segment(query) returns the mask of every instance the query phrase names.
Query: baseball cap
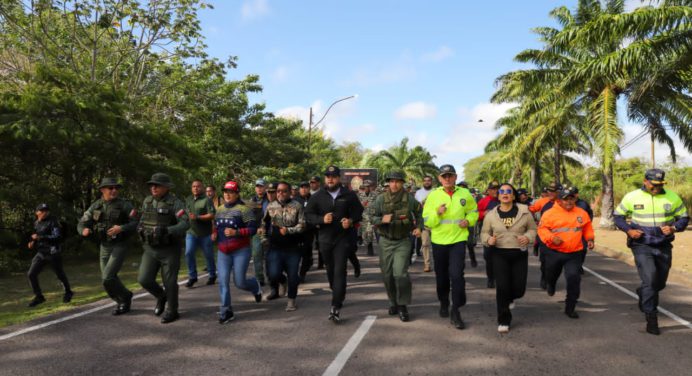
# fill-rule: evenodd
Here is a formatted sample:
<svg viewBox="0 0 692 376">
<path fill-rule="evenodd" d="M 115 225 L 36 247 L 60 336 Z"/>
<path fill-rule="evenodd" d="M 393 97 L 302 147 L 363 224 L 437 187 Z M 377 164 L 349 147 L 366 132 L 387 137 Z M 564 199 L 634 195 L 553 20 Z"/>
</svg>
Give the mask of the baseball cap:
<svg viewBox="0 0 692 376">
<path fill-rule="evenodd" d="M 46 203 L 41 203 L 36 207 L 36 211 L 49 211 L 50 209 L 48 204 Z"/>
<path fill-rule="evenodd" d="M 320 176 L 314 176 L 310 178 L 309 182 L 319 182 L 317 183 L 321 182 L 321 180 Z"/>
<path fill-rule="evenodd" d="M 456 170 L 455 169 L 452 165 L 448 164 L 446 164 L 439 167 L 439 175 L 456 174 Z"/>
<path fill-rule="evenodd" d="M 573 189 L 574 188 L 568 187 L 559 190 L 558 197 L 561 199 L 563 199 L 569 196 L 575 196 L 575 193 Z"/>
<path fill-rule="evenodd" d="M 563 189 L 563 187 L 555 182 L 551 182 L 546 188 L 546 191 L 553 192 L 558 191 Z"/>
<path fill-rule="evenodd" d="M 266 189 L 269 192 L 273 192 L 277 190 L 278 183 L 274 182 L 271 182 L 267 184 Z"/>
<path fill-rule="evenodd" d="M 523 188 L 519 188 L 518 190 L 517 188 L 516 194 L 519 195 L 524 194 L 528 195 L 528 193 L 527 189 Z"/>
<path fill-rule="evenodd" d="M 490 182 L 488 186 L 488 189 L 498 189 L 500 186 L 499 182 L 495 180 L 491 182 Z"/>
<path fill-rule="evenodd" d="M 330 165 L 326 170 L 324 174 L 326 176 L 340 176 L 340 171 L 339 167 L 332 165 Z"/>
<path fill-rule="evenodd" d="M 266 184 L 265 180 L 260 178 L 261 179 L 257 179 L 255 183 L 255 186 L 265 186 Z"/>
<path fill-rule="evenodd" d="M 645 179 L 655 185 L 662 185 L 666 183 L 665 178 L 665 173 L 663 170 L 659 169 L 650 169 L 646 171 L 645 175 Z"/>
<path fill-rule="evenodd" d="M 309 186 L 309 182 L 307 181 L 303 181 L 299 183 L 299 187 L 305 187 Z"/>
<path fill-rule="evenodd" d="M 223 191 L 226 191 L 239 192 L 239 184 L 234 181 L 229 181 L 224 184 Z"/>
</svg>

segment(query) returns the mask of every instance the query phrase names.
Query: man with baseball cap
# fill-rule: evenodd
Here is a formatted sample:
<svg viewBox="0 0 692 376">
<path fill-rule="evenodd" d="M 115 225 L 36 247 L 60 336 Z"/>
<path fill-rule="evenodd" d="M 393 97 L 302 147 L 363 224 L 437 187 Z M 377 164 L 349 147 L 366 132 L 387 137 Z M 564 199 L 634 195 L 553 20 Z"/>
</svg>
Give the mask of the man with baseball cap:
<svg viewBox="0 0 692 376">
<path fill-rule="evenodd" d="M 470 231 L 475 225 L 478 219 L 477 203 L 467 189 L 456 187 L 457 173 L 452 165 L 442 165 L 439 170 L 438 180 L 442 186 L 432 191 L 426 199 L 423 211 L 423 218 L 425 226 L 431 229 L 431 238 L 438 299 L 440 303 L 439 317 L 450 317 L 451 324 L 458 329 L 463 329 L 465 325 L 458 309 L 466 304 L 465 281 L 464 274 L 466 243 Z M 451 283 L 452 306 L 451 315 L 449 309 L 450 281 Z"/>
<path fill-rule="evenodd" d="M 548 210 L 542 215 L 538 228 L 538 234 L 542 241 L 541 250 L 545 256 L 545 277 L 548 295 L 553 297 L 558 279 L 564 268 L 567 294 L 565 301 L 565 314 L 570 318 L 575 319 L 579 317 L 575 309 L 580 293 L 581 275 L 579 271 L 582 265 L 583 241 L 587 242 L 588 249 L 594 249 L 594 232 L 591 220 L 587 212 L 576 206 L 576 196 L 572 188 L 564 188 L 558 192 L 558 203 Z"/>
<path fill-rule="evenodd" d="M 161 323 L 165 324 L 175 321 L 179 318 L 178 305 L 178 289 L 177 278 L 180 266 L 181 247 L 183 243 L 183 238 L 189 227 L 188 214 L 185 209 L 185 203 L 169 191 L 175 186 L 168 175 L 163 173 L 155 173 L 147 183 L 151 194 L 144 199 L 137 231 L 143 244 L 143 253 L 139 271 L 138 283 L 158 300 L 153 313 L 157 316 L 163 315 Z M 164 287 L 155 281 L 160 269 Z"/>
<path fill-rule="evenodd" d="M 132 203 L 120 197 L 119 193 L 122 186 L 115 178 L 108 177 L 103 179 L 98 187 L 101 193 L 101 198 L 97 199 L 84 213 L 77 226 L 78 233 L 84 237 L 92 237 L 99 243 L 100 255 L 99 255 L 103 286 L 108 295 L 117 303 L 116 308 L 111 312 L 114 316 L 129 313 L 133 294 L 123 284 L 117 275 L 125 260 L 129 248 L 127 240 L 134 234 L 138 221 L 138 215 Z"/>
<path fill-rule="evenodd" d="M 314 226 L 319 226 L 318 232 L 320 245 L 319 250 L 322 254 L 326 265 L 328 278 L 332 292 L 332 300 L 328 319 L 338 324 L 341 320 L 340 312 L 346 293 L 346 265 L 349 254 L 352 250 L 354 239 L 352 235 L 352 227 L 362 220 L 363 208 L 355 193 L 343 186 L 340 181 L 340 170 L 337 166 L 331 165 L 325 170 L 325 187 L 314 194 L 309 200 L 305 211 L 307 222 Z"/>
<path fill-rule="evenodd" d="M 672 261 L 672 243 L 675 238 L 675 233 L 684 231 L 689 223 L 689 215 L 685 204 L 677 194 L 669 190 L 664 189 L 665 182 L 665 171 L 658 169 L 648 169 L 645 174 L 642 188 L 631 192 L 624 196 L 619 206 L 615 209 L 614 214 L 615 223 L 619 229 L 627 233 L 627 244 L 631 249 L 634 256 L 641 283 L 636 291 L 639 298 L 639 308 L 645 315 L 647 324 L 646 329 L 648 333 L 656 335 L 660 334 L 657 317 L 659 297 L 659 292 L 665 288 Z"/>
<path fill-rule="evenodd" d="M 49 205 L 45 203 L 42 203 L 37 206 L 35 211 L 36 219 L 34 223 L 34 231 L 28 244 L 28 248 L 37 252 L 32 261 L 28 272 L 28 276 L 34 297 L 28 306 L 34 307 L 46 301 L 40 288 L 38 276 L 45 265 L 50 264 L 58 279 L 63 285 L 64 290 L 63 303 L 69 303 L 73 295 L 69 282 L 63 268 L 60 243 L 62 238 L 61 226 L 56 217 L 51 215 Z"/>
</svg>

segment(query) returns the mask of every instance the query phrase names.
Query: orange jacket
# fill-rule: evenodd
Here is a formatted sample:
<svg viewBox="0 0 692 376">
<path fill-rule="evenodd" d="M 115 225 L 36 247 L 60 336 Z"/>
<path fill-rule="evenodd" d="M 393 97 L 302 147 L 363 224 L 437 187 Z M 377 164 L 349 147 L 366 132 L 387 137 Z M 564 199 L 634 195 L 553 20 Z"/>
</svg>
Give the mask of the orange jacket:
<svg viewBox="0 0 692 376">
<path fill-rule="evenodd" d="M 582 209 L 575 206 L 573 209 L 568 211 L 558 204 L 555 204 L 551 209 L 546 211 L 541 218 L 538 229 L 538 234 L 541 240 L 547 247 L 556 251 L 566 253 L 571 253 L 580 251 L 584 249 L 582 239 L 588 240 L 594 240 L 594 232 L 591 221 L 587 212 Z M 559 237 L 563 242 L 559 245 L 555 245 L 552 241 L 553 236 Z"/>
<path fill-rule="evenodd" d="M 544 205 L 551 201 L 551 198 L 547 197 L 544 197 L 537 200 L 531 205 L 529 206 L 529 210 L 533 213 L 540 212 Z"/>
</svg>

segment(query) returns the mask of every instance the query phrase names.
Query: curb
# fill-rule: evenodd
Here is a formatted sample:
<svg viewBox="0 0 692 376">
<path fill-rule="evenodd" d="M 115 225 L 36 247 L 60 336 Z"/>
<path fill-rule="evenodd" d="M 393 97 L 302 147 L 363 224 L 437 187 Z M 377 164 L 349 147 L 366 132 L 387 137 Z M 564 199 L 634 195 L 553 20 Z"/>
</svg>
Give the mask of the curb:
<svg viewBox="0 0 692 376">
<path fill-rule="evenodd" d="M 635 263 L 633 255 L 629 252 L 618 250 L 608 247 L 598 245 L 593 249 L 600 254 L 623 262 L 634 267 L 635 267 Z M 668 280 L 672 282 L 678 283 L 686 286 L 692 288 L 692 274 L 672 267 L 670 270 Z"/>
</svg>

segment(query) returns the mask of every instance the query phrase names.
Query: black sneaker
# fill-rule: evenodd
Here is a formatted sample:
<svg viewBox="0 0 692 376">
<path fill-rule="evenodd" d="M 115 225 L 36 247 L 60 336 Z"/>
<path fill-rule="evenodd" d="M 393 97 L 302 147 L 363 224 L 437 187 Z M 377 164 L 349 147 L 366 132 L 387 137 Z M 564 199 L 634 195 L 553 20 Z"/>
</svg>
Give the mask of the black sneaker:
<svg viewBox="0 0 692 376">
<path fill-rule="evenodd" d="M 42 295 L 37 295 L 39 296 L 35 296 L 28 305 L 28 307 L 34 307 L 46 301 L 45 297 Z"/>
<path fill-rule="evenodd" d="M 254 294 L 255 301 L 256 303 L 260 303 L 262 300 L 263 293 L 262 290 L 261 285 L 258 280 L 257 285 L 258 283 L 258 293 L 256 294 Z M 232 315 L 232 312 L 231 313 Z"/>
<path fill-rule="evenodd" d="M 112 311 L 112 315 L 116 316 L 124 314 L 130 312 L 131 306 L 131 300 L 127 300 L 129 301 L 123 303 L 119 303 L 116 308 Z"/>
<path fill-rule="evenodd" d="M 165 296 L 161 298 L 158 298 L 157 301 L 156 306 L 154 310 L 154 314 L 157 316 L 159 316 L 164 313 L 165 308 L 167 299 L 166 298 Z"/>
<path fill-rule="evenodd" d="M 66 291 L 63 296 L 63 303 L 69 303 L 71 300 L 74 294 L 72 291 Z"/>
<path fill-rule="evenodd" d="M 398 307 L 398 311 L 399 317 L 402 322 L 408 322 L 410 319 L 409 314 L 405 305 L 402 305 Z"/>
<path fill-rule="evenodd" d="M 231 310 L 229 310 L 220 315 L 219 322 L 219 324 L 225 324 L 229 322 L 234 320 L 235 317 L 233 311 Z"/>
<path fill-rule="evenodd" d="M 276 288 L 272 288 L 269 295 L 265 299 L 269 301 L 279 298 L 279 294 L 277 289 Z"/>
<path fill-rule="evenodd" d="M 453 309 L 451 313 L 450 320 L 451 324 L 457 329 L 461 330 L 465 328 L 465 325 L 462 319 L 458 310 L 459 309 Z"/>
<path fill-rule="evenodd" d="M 390 306 L 388 311 L 388 315 L 393 316 L 398 314 L 399 313 L 398 308 L 397 306 Z"/>
<path fill-rule="evenodd" d="M 165 324 L 170 323 L 175 321 L 179 319 L 180 317 L 178 313 L 179 312 L 174 312 L 166 311 L 163 316 L 160 323 Z"/>
<path fill-rule="evenodd" d="M 197 278 L 189 278 L 186 284 L 184 285 L 188 288 L 192 288 L 193 286 L 198 280 Z"/>
<path fill-rule="evenodd" d="M 336 324 L 340 323 L 341 319 L 340 316 L 340 312 L 338 308 L 334 307 L 332 307 L 330 311 L 328 319 Z"/>
<path fill-rule="evenodd" d="M 449 305 L 447 304 L 441 304 L 441 306 L 439 310 L 439 316 L 443 318 L 445 318 L 449 317 Z"/>
<path fill-rule="evenodd" d="M 574 310 L 565 310 L 565 314 L 570 318 L 574 319 L 578 319 L 579 317 L 578 313 Z"/>
<path fill-rule="evenodd" d="M 214 285 L 216 281 L 217 277 L 215 276 L 211 277 L 209 277 L 206 283 L 206 285 Z"/>
<path fill-rule="evenodd" d="M 548 295 L 550 296 L 554 296 L 555 292 L 555 288 L 556 288 L 554 284 L 547 284 L 546 289 Z"/>
<path fill-rule="evenodd" d="M 657 316 L 656 312 L 651 314 L 646 314 L 646 322 L 647 320 L 646 332 L 650 334 L 656 335 L 660 335 L 660 330 L 658 324 Z"/>
</svg>

